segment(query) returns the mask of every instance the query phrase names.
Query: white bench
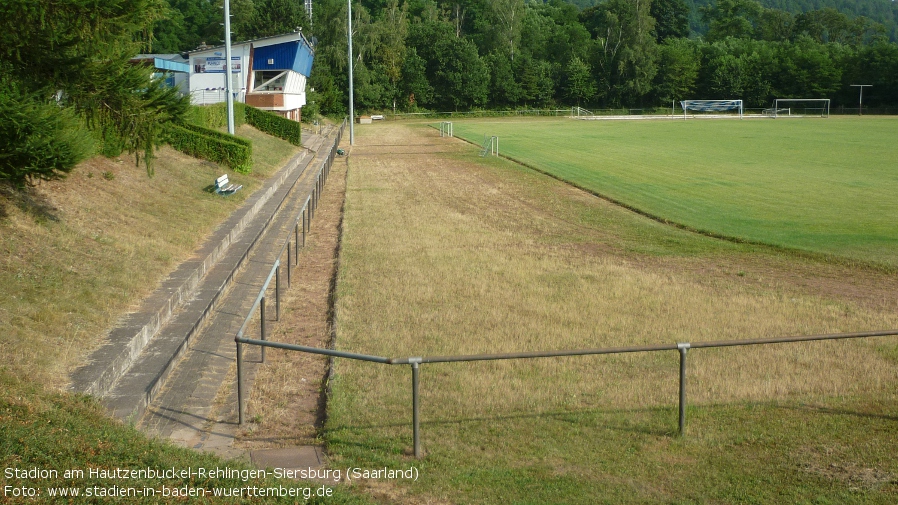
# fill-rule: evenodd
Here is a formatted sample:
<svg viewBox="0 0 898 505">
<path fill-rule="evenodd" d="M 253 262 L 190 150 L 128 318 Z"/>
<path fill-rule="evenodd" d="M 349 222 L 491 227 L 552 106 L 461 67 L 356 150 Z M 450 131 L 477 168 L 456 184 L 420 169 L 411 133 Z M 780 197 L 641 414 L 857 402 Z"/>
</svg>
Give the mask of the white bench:
<svg viewBox="0 0 898 505">
<path fill-rule="evenodd" d="M 225 174 L 216 179 L 215 184 L 215 193 L 226 196 L 232 194 L 242 188 L 242 185 L 238 185 L 230 183 L 227 174 Z"/>
</svg>

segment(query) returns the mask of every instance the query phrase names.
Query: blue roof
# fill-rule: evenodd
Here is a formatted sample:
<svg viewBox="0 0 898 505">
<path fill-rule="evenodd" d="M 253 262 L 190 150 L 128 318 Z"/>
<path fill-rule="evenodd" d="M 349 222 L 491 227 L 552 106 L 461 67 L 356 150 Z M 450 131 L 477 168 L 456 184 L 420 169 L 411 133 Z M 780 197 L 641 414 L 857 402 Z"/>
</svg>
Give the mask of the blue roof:
<svg viewBox="0 0 898 505">
<path fill-rule="evenodd" d="M 189 64 L 160 58 L 155 56 L 154 60 L 154 64 L 155 68 L 160 69 L 178 72 L 182 72 L 189 73 L 190 69 Z"/>
<path fill-rule="evenodd" d="M 255 48 L 253 58 L 252 70 L 292 70 L 308 77 L 310 76 L 314 56 L 310 47 L 302 41 L 294 41 Z"/>
</svg>

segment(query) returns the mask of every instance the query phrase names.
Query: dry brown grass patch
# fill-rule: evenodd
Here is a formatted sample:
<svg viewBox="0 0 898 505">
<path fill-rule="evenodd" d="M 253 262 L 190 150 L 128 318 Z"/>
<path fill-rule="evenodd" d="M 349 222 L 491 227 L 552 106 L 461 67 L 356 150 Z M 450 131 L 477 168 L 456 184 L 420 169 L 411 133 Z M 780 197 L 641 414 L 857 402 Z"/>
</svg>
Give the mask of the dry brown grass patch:
<svg viewBox="0 0 898 505">
<path fill-rule="evenodd" d="M 778 252 L 717 241 L 660 225 L 545 177 L 522 170 L 503 160 L 478 160 L 472 146 L 403 124 L 387 124 L 360 130 L 347 188 L 346 225 L 338 304 L 338 347 L 388 357 L 540 350 L 748 338 L 889 328 L 898 326 L 895 313 L 876 301 L 886 290 L 873 286 L 874 295 L 856 297 L 835 288 L 840 282 L 855 283 L 851 268 L 834 267 Z M 430 414 L 439 418 L 586 406 L 629 407 L 675 404 L 677 353 L 665 355 L 606 356 L 459 365 L 428 365 L 423 373 L 422 393 Z M 896 382 L 895 366 L 866 341 L 770 346 L 690 353 L 690 402 L 721 402 L 805 394 L 836 394 L 878 390 Z M 373 422 L 407 402 L 406 373 L 368 364 L 342 362 L 339 370 L 350 379 L 359 423 Z M 730 263 L 765 267 L 743 276 L 727 269 L 714 271 L 698 266 Z M 395 144 L 421 155 L 391 156 L 383 146 Z M 862 270 L 862 278 L 894 284 L 886 275 Z M 367 395 L 356 389 L 367 384 L 379 385 Z M 827 284 L 819 281 L 820 273 L 832 277 Z M 455 153 L 430 155 L 436 149 Z"/>
<path fill-rule="evenodd" d="M 153 178 L 129 159 L 93 158 L 78 166 L 65 180 L 43 183 L 22 195 L 0 195 L 0 204 L 8 215 L 0 221 L 0 246 L 4 252 L 0 270 L 0 331 L 0 353 L 7 358 L 3 365 L 15 374 L 59 388 L 66 384 L 68 375 L 97 346 L 120 317 L 137 306 L 179 262 L 189 258 L 215 227 L 299 149 L 249 129 L 240 130 L 267 151 L 266 158 L 258 162 L 252 175 L 231 174 L 231 179 L 246 188 L 227 199 L 206 191 L 225 168 L 185 156 L 166 147 L 159 151 Z"/>
</svg>

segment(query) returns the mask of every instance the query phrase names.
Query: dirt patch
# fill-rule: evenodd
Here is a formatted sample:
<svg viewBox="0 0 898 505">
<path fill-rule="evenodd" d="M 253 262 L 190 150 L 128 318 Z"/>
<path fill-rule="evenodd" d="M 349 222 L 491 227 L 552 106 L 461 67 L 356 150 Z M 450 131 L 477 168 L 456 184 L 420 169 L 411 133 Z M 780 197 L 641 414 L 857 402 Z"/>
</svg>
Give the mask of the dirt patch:
<svg viewBox="0 0 898 505">
<path fill-rule="evenodd" d="M 819 476 L 827 480 L 839 482 L 847 486 L 850 490 L 861 491 L 869 491 L 878 490 L 887 485 L 898 485 L 898 478 L 893 474 L 870 465 L 864 465 L 849 461 L 845 461 L 844 448 L 829 446 L 827 447 L 804 447 L 796 451 L 795 457 L 798 465 L 802 471 Z"/>
<path fill-rule="evenodd" d="M 251 421 L 239 439 L 240 447 L 250 450 L 321 443 L 317 437 L 324 417 L 323 390 L 328 362 L 324 356 L 273 349 L 269 349 L 266 364 L 258 370 L 248 404 L 247 419 Z M 270 338 L 275 341 L 321 348 L 329 346 L 331 338 L 331 293 L 337 267 L 342 210 L 345 194 L 347 164 L 345 158 L 340 158 L 333 166 L 306 239 L 305 245 L 300 251 L 297 265 L 292 272 L 290 286 L 282 300 L 281 321 L 272 326 Z"/>
</svg>

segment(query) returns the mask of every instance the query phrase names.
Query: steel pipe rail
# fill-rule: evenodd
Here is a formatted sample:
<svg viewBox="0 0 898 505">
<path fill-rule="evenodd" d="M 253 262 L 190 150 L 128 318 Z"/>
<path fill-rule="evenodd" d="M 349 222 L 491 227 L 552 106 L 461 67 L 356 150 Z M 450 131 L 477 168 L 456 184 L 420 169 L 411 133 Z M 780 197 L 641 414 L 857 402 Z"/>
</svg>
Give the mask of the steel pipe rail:
<svg viewBox="0 0 898 505">
<path fill-rule="evenodd" d="M 420 444 L 420 412 L 419 389 L 421 364 L 430 363 L 444 363 L 576 356 L 618 354 L 638 352 L 679 351 L 679 406 L 678 435 L 685 435 L 686 413 L 686 404 L 687 354 L 689 349 L 710 348 L 804 342 L 890 336 L 898 336 L 898 330 L 878 330 L 874 331 L 766 338 L 707 342 L 664 344 L 603 348 L 467 355 L 391 358 L 297 345 L 244 338 L 239 333 L 235 340 L 238 345 L 238 395 L 240 420 L 243 424 L 243 402 L 241 374 L 242 362 L 241 344 L 257 345 L 350 359 L 393 365 L 411 365 L 412 375 L 413 440 L 415 457 L 420 458 L 423 454 Z"/>
</svg>

